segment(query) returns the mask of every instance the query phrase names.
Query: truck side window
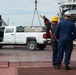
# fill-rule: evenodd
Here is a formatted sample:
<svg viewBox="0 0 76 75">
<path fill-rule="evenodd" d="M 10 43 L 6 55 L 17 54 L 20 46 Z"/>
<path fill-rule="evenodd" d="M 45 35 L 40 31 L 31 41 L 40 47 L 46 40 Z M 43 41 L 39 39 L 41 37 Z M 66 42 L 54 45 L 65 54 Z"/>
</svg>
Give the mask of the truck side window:
<svg viewBox="0 0 76 75">
<path fill-rule="evenodd" d="M 24 32 L 24 27 L 17 27 L 16 32 Z"/>
<path fill-rule="evenodd" d="M 14 32 L 14 28 L 7 28 L 6 31 L 6 33 L 13 33 Z"/>
</svg>

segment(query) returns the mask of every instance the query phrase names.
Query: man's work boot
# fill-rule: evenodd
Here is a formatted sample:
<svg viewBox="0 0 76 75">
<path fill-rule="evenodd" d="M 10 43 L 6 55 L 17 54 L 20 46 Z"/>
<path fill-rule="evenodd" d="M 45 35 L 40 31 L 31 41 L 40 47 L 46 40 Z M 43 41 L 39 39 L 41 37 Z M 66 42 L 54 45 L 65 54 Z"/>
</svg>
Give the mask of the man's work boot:
<svg viewBox="0 0 76 75">
<path fill-rule="evenodd" d="M 56 67 L 56 69 L 60 69 L 60 65 L 57 64 Z"/>
<path fill-rule="evenodd" d="M 53 67 L 56 68 L 56 64 L 54 62 Z"/>
<path fill-rule="evenodd" d="M 70 67 L 67 65 L 65 65 L 65 69 L 68 70 L 70 70 Z"/>
</svg>

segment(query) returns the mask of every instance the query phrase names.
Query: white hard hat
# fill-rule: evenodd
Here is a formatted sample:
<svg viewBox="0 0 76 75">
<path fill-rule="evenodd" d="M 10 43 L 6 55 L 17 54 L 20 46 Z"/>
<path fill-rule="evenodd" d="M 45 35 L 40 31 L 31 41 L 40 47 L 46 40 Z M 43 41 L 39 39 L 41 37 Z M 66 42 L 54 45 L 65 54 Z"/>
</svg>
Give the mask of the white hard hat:
<svg viewBox="0 0 76 75">
<path fill-rule="evenodd" d="M 71 16 L 71 13 L 68 11 L 67 11 L 63 14 L 66 16 Z"/>
</svg>

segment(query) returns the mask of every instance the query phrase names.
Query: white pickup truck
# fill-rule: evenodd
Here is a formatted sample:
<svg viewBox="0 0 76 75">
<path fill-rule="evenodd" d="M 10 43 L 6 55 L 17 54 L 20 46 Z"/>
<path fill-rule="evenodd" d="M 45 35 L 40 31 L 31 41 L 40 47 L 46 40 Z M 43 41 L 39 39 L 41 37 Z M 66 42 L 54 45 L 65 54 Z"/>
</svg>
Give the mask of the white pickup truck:
<svg viewBox="0 0 76 75">
<path fill-rule="evenodd" d="M 2 26 L 4 27 L 0 27 L 0 48 L 1 48 L 5 45 L 23 45 L 27 46 L 27 48 L 31 50 L 35 50 L 36 48 L 43 49 L 44 49 L 50 40 L 49 39 L 47 43 L 46 36 L 45 27 L 34 27 L 36 26 L 32 27 L 28 27 L 16 26 Z"/>
</svg>

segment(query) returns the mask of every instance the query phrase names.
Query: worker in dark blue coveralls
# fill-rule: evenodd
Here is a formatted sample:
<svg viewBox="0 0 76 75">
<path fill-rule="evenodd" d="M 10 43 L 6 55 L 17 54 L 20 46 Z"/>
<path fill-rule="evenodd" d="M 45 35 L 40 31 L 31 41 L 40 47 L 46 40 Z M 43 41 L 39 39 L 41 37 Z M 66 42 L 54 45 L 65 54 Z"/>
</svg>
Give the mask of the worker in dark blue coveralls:
<svg viewBox="0 0 76 75">
<path fill-rule="evenodd" d="M 64 58 L 65 56 L 64 60 L 65 68 L 66 70 L 70 70 L 70 67 L 69 67 L 71 55 L 73 48 L 73 40 L 75 39 L 76 35 L 76 30 L 75 25 L 70 19 L 71 15 L 69 11 L 68 11 L 64 13 L 64 20 L 60 21 L 57 26 L 56 33 L 55 31 L 55 36 L 56 36 L 58 40 L 59 38 L 58 45 L 58 52 L 56 62 L 56 68 L 59 69 L 60 67 L 59 65 L 61 62 L 65 51 L 65 55 Z"/>
<path fill-rule="evenodd" d="M 54 37 L 50 37 L 52 38 L 52 51 L 53 49 L 52 59 L 53 67 L 57 66 L 56 65 L 56 61 L 58 50 L 58 42 Z M 52 17 L 52 21 L 51 19 L 52 23 L 51 28 L 53 34 L 54 34 L 57 26 L 58 21 L 58 17 L 56 16 Z"/>
<path fill-rule="evenodd" d="M 49 32 L 51 28 L 51 24 L 50 20 L 45 17 L 44 14 L 42 17 L 40 14 L 40 18 L 41 17 L 44 19 L 44 23 L 46 27 L 46 37 L 49 38 L 50 38 L 50 32 Z"/>
</svg>

